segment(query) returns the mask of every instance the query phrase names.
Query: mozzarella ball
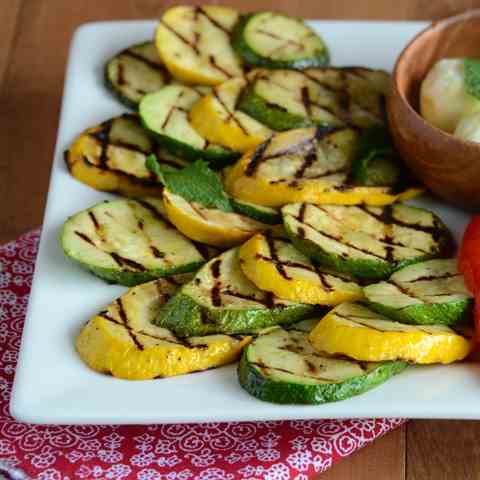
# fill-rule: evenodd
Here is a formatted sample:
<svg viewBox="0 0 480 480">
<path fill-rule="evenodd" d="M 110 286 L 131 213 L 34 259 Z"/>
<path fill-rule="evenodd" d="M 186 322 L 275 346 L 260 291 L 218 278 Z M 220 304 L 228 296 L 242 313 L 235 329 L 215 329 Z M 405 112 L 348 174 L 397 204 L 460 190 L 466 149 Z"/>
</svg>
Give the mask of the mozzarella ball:
<svg viewBox="0 0 480 480">
<path fill-rule="evenodd" d="M 475 142 L 480 142 L 480 112 L 479 112 L 463 117 L 458 124 L 454 132 L 454 135 L 464 140 Z"/>
<path fill-rule="evenodd" d="M 480 101 L 467 93 L 464 84 L 464 59 L 444 59 L 437 62 L 429 72 L 422 83 L 420 93 L 420 114 L 431 124 L 449 133 L 454 132 L 455 128 L 462 117 L 473 113 L 480 110 Z"/>
</svg>

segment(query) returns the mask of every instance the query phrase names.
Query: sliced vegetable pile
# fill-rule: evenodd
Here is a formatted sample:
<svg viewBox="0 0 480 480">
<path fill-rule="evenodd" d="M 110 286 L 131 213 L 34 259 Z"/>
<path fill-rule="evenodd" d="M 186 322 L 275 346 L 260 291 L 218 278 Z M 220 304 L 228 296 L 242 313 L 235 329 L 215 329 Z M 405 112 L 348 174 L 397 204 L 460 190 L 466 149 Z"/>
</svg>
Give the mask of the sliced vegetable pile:
<svg viewBox="0 0 480 480">
<path fill-rule="evenodd" d="M 383 103 L 390 87 L 388 73 L 363 67 L 332 67 L 326 42 L 301 19 L 270 11 L 241 15 L 230 8 L 214 6 L 176 6 L 164 12 L 153 40 L 128 47 L 107 61 L 105 71 L 106 84 L 123 103 L 136 110 L 87 129 L 74 140 L 64 157 L 69 171 L 77 179 L 92 188 L 126 197 L 101 202 L 71 216 L 63 226 L 60 242 L 66 256 L 103 280 L 132 287 L 86 323 L 76 340 L 76 348 L 84 362 L 95 371 L 126 379 L 153 379 L 215 368 L 239 359 L 238 376 L 241 387 L 258 399 L 278 403 L 318 404 L 350 398 L 378 386 L 412 364 L 449 363 L 462 360 L 472 351 L 471 327 L 474 302 L 456 265 L 454 244 L 448 228 L 433 212 L 401 203 L 423 192 L 404 166 L 391 141 Z M 478 294 L 479 273 L 466 235 L 460 266 L 471 292 Z"/>
</svg>

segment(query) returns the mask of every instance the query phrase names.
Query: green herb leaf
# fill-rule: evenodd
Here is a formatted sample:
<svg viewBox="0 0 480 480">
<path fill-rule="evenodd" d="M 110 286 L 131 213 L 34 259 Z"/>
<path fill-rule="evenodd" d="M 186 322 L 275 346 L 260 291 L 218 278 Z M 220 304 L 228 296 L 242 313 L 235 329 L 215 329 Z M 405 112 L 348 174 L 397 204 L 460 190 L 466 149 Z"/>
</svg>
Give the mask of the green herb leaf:
<svg viewBox="0 0 480 480">
<path fill-rule="evenodd" d="M 401 170 L 398 164 L 393 146 L 388 130 L 382 126 L 368 128 L 362 133 L 358 141 L 356 154 L 352 166 L 352 176 L 354 183 L 358 185 L 377 186 L 392 186 L 399 181 Z"/>
<path fill-rule="evenodd" d="M 198 203 L 207 208 L 217 209 L 227 212 L 234 212 L 230 202 L 225 192 L 222 184 L 217 174 L 208 167 L 208 163 L 201 160 L 198 160 L 182 169 L 177 171 L 164 168 L 159 164 L 156 157 L 152 154 L 147 157 L 146 165 L 149 170 L 155 173 L 160 182 L 173 193 L 182 197 L 187 201 Z"/>
<path fill-rule="evenodd" d="M 480 59 L 465 58 L 464 61 L 465 88 L 466 92 L 470 95 L 480 100 Z"/>
</svg>

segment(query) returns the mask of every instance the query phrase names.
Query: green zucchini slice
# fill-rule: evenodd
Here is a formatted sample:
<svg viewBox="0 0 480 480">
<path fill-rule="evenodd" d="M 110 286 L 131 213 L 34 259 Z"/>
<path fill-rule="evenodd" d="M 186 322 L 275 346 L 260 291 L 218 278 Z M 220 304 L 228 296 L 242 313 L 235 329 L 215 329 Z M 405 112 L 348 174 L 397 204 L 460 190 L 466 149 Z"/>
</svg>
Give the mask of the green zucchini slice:
<svg viewBox="0 0 480 480">
<path fill-rule="evenodd" d="M 141 200 L 124 200 L 106 201 L 78 213 L 68 219 L 64 225 L 61 234 L 61 244 L 65 255 L 96 275 L 110 282 L 129 286 L 133 286 L 151 280 L 176 274 L 194 271 L 204 264 L 209 252 L 202 250 L 202 254 L 198 247 L 163 219 L 164 213 L 163 200 L 150 198 Z"/>
<path fill-rule="evenodd" d="M 169 85 L 156 92 L 146 95 L 140 103 L 139 108 L 140 117 L 144 126 L 157 140 L 161 145 L 171 153 L 187 160 L 193 161 L 200 158 L 210 162 L 217 167 L 221 167 L 233 162 L 240 154 L 219 145 L 211 144 L 196 131 L 191 125 L 188 118 L 190 109 L 201 96 L 190 87 L 178 85 Z"/>
<path fill-rule="evenodd" d="M 397 271 L 386 281 L 371 285 L 364 288 L 364 293 L 370 308 L 390 318 L 403 323 L 425 325 L 433 324 L 454 325 L 471 322 L 472 317 L 473 299 L 466 287 L 462 275 L 458 272 L 456 259 L 434 259 L 405 267 Z"/>
<path fill-rule="evenodd" d="M 389 88 L 389 76 L 385 71 L 356 67 L 346 67 L 342 68 L 318 68 L 301 71 L 287 70 L 272 70 L 256 71 L 250 74 L 250 85 L 245 90 L 240 100 L 238 109 L 247 114 L 276 131 L 281 131 L 313 125 L 346 126 L 357 128 L 364 128 L 385 123 L 385 98 Z"/>
<path fill-rule="evenodd" d="M 282 217 L 279 209 L 267 207 L 244 201 L 238 200 L 231 198 L 230 202 L 235 212 L 245 216 L 249 217 L 262 223 L 270 225 L 274 225 L 282 223 Z"/>
<path fill-rule="evenodd" d="M 232 45 L 239 56 L 249 65 L 268 68 L 303 69 L 327 65 L 329 61 L 329 55 L 326 45 L 318 34 L 304 23 L 302 19 L 292 17 L 276 12 L 266 11 L 247 15 L 241 18 L 234 28 L 232 39 Z"/>
<path fill-rule="evenodd" d="M 245 348 L 238 369 L 239 382 L 246 391 L 261 400 L 282 404 L 320 404 L 342 400 L 365 392 L 379 385 L 406 368 L 408 364 L 402 361 L 378 362 L 362 362 L 318 352 L 313 348 L 308 340 L 308 332 L 301 328 L 297 330 L 294 325 L 289 329 L 277 328 L 266 334 L 259 336 Z"/>
<path fill-rule="evenodd" d="M 145 95 L 159 90 L 165 85 L 179 83 L 172 76 L 161 60 L 154 43 L 150 41 L 147 41 L 130 47 L 121 51 L 107 61 L 105 68 L 105 82 L 108 89 L 125 105 L 136 110 L 141 100 Z M 206 86 L 192 86 L 193 89 L 203 96 L 211 90 Z"/>
<path fill-rule="evenodd" d="M 171 75 L 165 67 L 159 57 L 154 43 L 149 41 L 140 44 L 134 45 L 118 53 L 107 62 L 105 68 L 105 79 L 107 87 L 113 92 L 122 103 L 131 108 L 136 109 L 141 99 L 147 94 L 158 90 L 167 84 L 171 82 Z"/>
<path fill-rule="evenodd" d="M 162 309 L 155 322 L 159 326 L 170 329 L 182 337 L 218 333 L 227 333 L 231 334 L 256 332 L 260 329 L 280 324 L 293 323 L 312 316 L 321 309 L 317 306 L 299 304 L 279 299 L 269 292 L 260 290 L 246 278 L 241 269 L 237 248 L 230 250 L 211 260 L 198 271 L 192 281 L 185 285 L 181 289 Z"/>
<path fill-rule="evenodd" d="M 453 248 L 453 240 L 447 228 L 435 214 L 426 210 L 402 204 L 395 204 L 384 207 L 316 205 L 303 203 L 286 205 L 282 210 L 286 231 L 290 235 L 295 246 L 314 261 L 340 272 L 348 273 L 358 279 L 379 280 L 387 278 L 396 270 L 408 265 L 432 258 L 451 256 Z"/>
<path fill-rule="evenodd" d="M 149 154 L 155 153 L 161 166 L 173 169 L 181 169 L 189 163 L 184 160 L 180 159 L 157 147 L 142 126 L 137 115 L 128 114 L 109 119 L 94 127 L 88 129 L 78 136 L 65 153 L 67 167 L 71 174 L 80 181 L 98 190 L 118 193 L 128 197 L 147 196 L 161 196 L 162 186 L 146 167 L 146 159 Z"/>
</svg>

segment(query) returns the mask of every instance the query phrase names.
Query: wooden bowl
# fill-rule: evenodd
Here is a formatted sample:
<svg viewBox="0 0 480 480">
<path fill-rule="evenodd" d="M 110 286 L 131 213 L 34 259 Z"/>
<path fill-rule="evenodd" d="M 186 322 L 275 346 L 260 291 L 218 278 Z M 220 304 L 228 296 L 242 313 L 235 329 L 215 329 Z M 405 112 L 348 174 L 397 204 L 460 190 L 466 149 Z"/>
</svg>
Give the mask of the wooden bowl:
<svg viewBox="0 0 480 480">
<path fill-rule="evenodd" d="M 426 122 L 419 114 L 419 94 L 421 82 L 437 60 L 448 57 L 480 57 L 480 8 L 434 23 L 416 36 L 405 48 L 397 60 L 393 75 L 392 89 L 387 102 L 387 109 L 394 142 L 405 162 L 416 175 L 436 194 L 449 202 L 468 209 L 480 210 L 480 143 L 465 141 L 446 133 Z"/>
</svg>

